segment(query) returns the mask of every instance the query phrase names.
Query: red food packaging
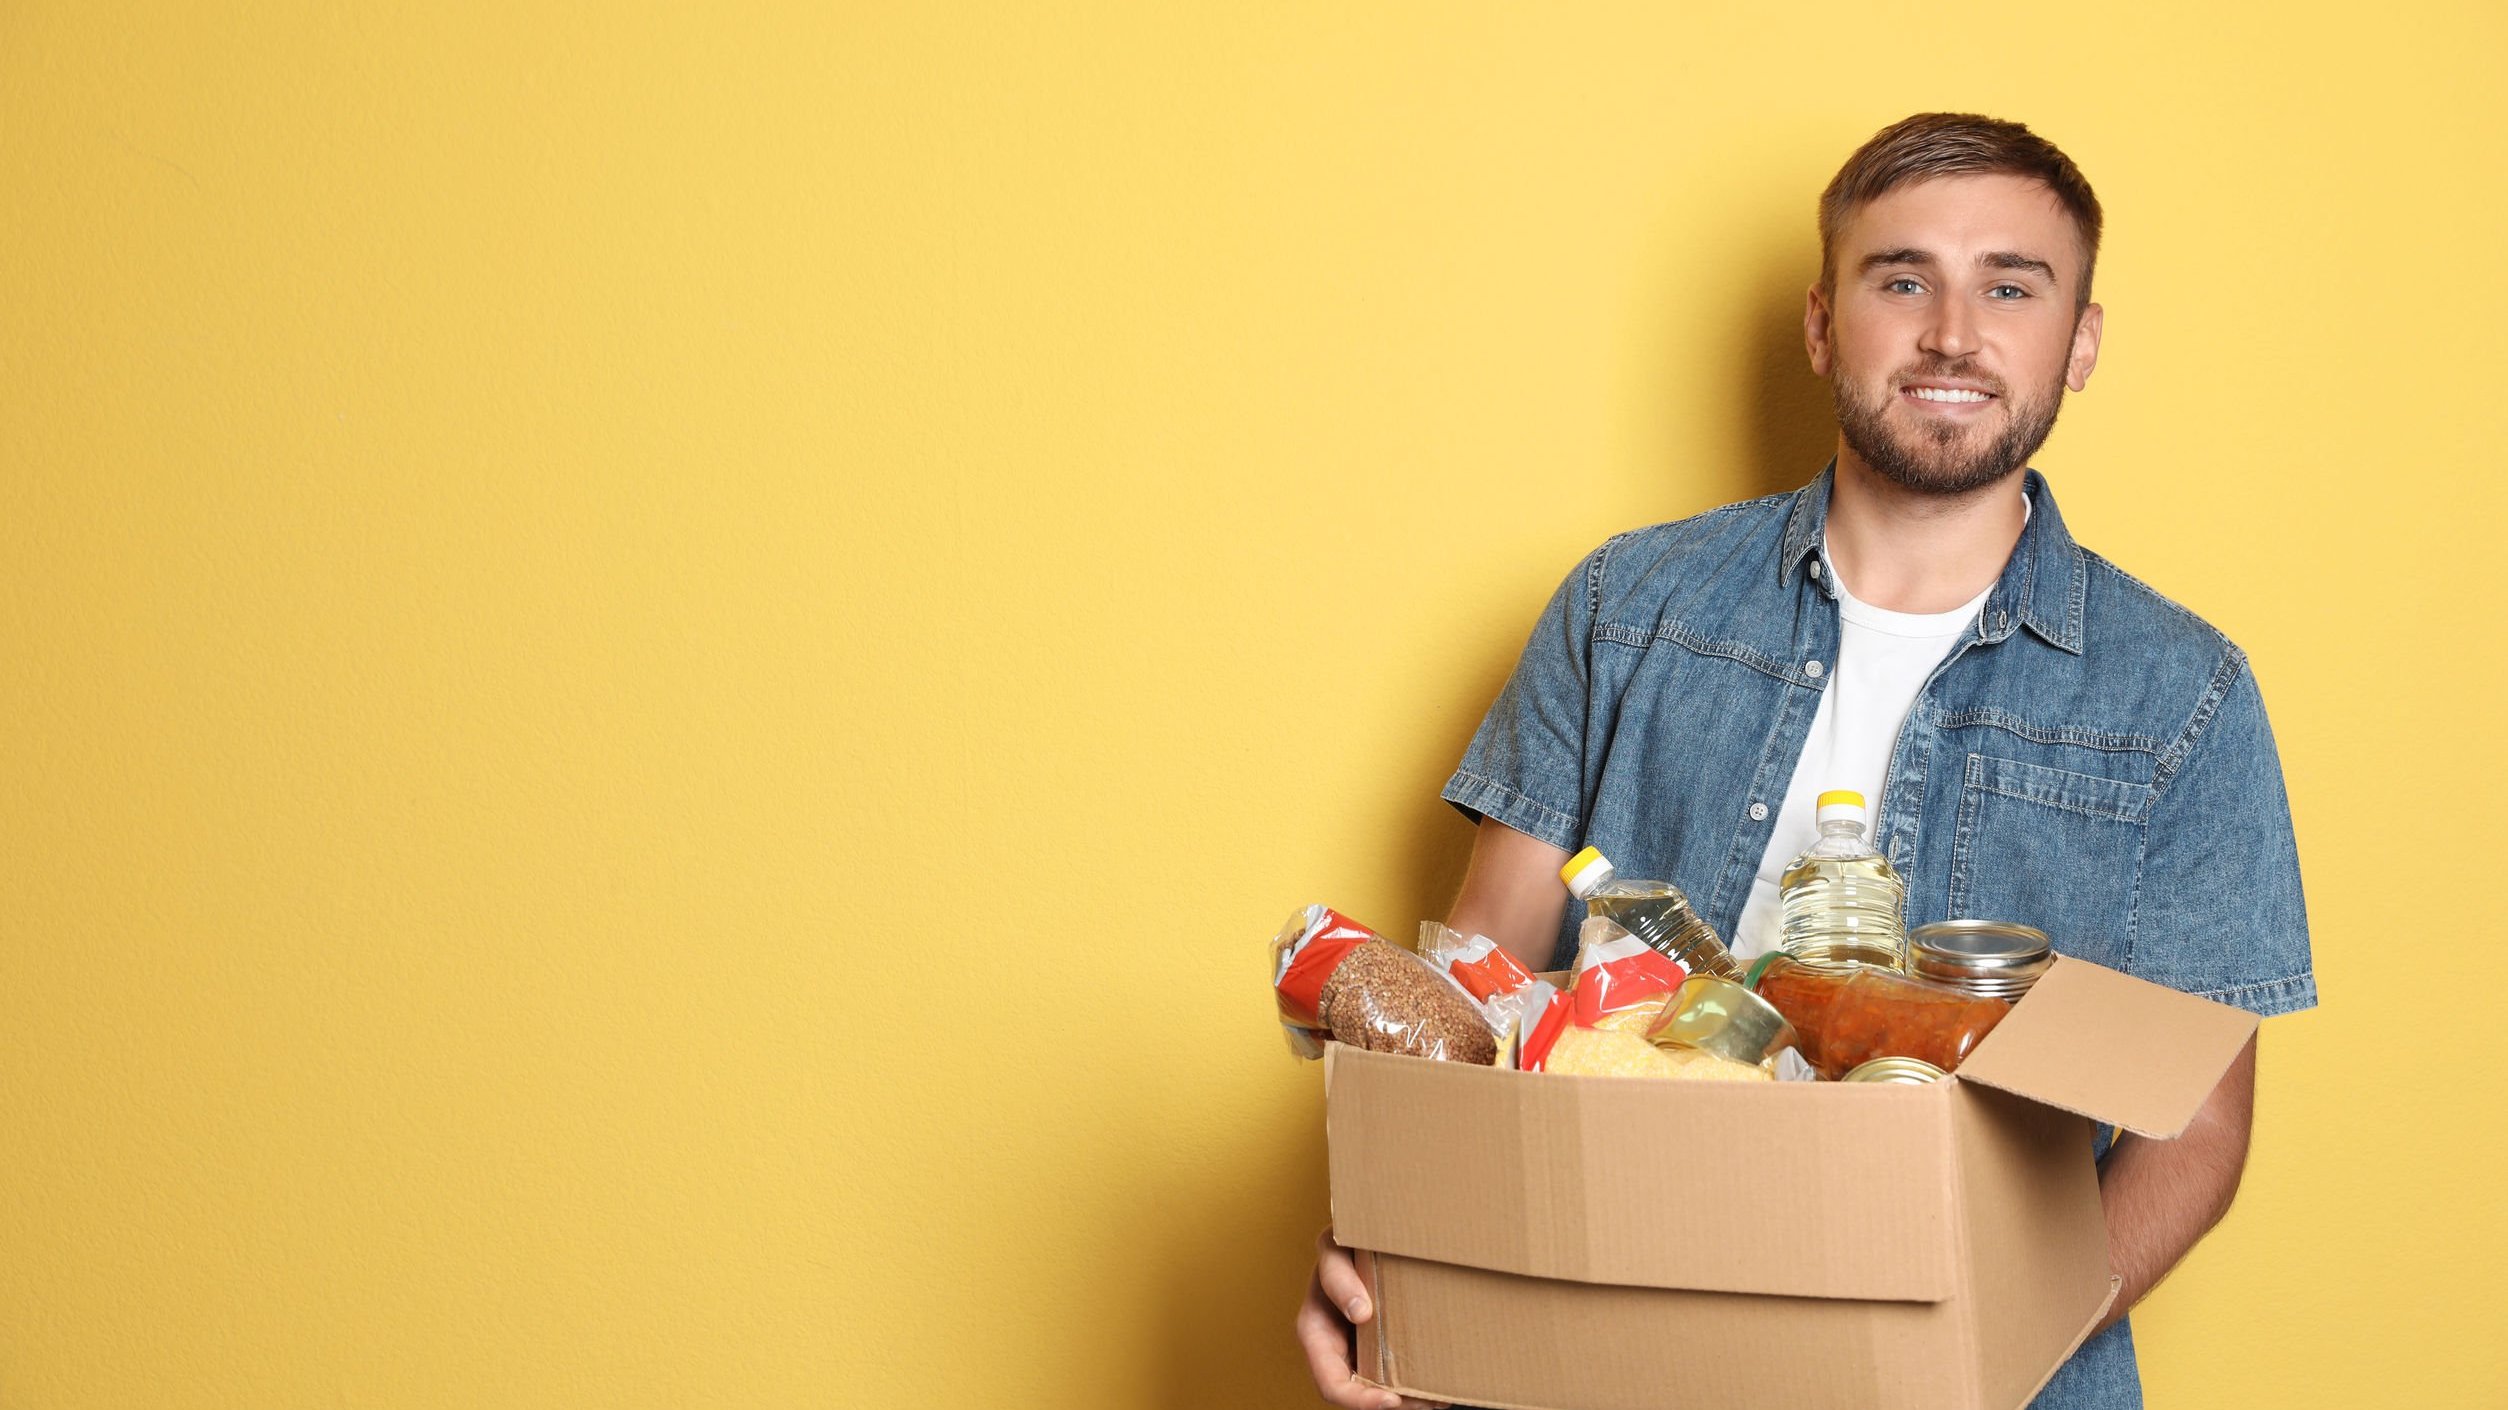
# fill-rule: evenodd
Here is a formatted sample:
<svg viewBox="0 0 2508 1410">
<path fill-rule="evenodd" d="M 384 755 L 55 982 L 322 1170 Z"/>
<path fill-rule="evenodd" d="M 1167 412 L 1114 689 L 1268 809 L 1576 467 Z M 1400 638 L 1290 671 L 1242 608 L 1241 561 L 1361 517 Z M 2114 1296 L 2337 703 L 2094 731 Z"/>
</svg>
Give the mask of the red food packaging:
<svg viewBox="0 0 2508 1410">
<path fill-rule="evenodd" d="M 1545 980 L 1536 980 L 1522 992 L 1525 1000 L 1519 1036 L 1514 1053 L 1516 1068 L 1525 1071 L 1542 1071 L 1558 1035 L 1570 1023 L 1570 1001 L 1567 995 Z"/>
<path fill-rule="evenodd" d="M 1320 1015 L 1322 988 L 1336 966 L 1355 946 L 1380 937 L 1364 926 L 1323 905 L 1310 905 L 1294 915 L 1274 939 L 1272 950 L 1274 984 L 1281 1020 L 1294 1054 L 1306 1058 L 1320 1058 L 1323 1043 L 1329 1035 Z"/>
<path fill-rule="evenodd" d="M 1536 1001 L 1531 994 L 1537 980 L 1513 955 L 1484 936 L 1463 934 L 1435 921 L 1421 924 L 1418 954 L 1475 1001 L 1499 1042 L 1498 1066 L 1509 1065 L 1512 1052 L 1554 989 L 1545 985 L 1543 995 Z"/>
<path fill-rule="evenodd" d="M 1620 1029 L 1642 1037 L 1690 973 L 1682 964 L 1653 949 L 1614 922 L 1602 917 L 1589 917 L 1580 928 L 1577 965 L 1568 993 L 1570 1021 L 1582 1027 Z"/>
<path fill-rule="evenodd" d="M 1497 1038 L 1477 1004 L 1446 975 L 1416 955 L 1328 907 L 1313 904 L 1292 915 L 1272 943 L 1273 979 L 1281 1019 L 1294 1055 L 1317 1058 L 1327 1038 L 1373 1050 L 1487 1065 L 1497 1058 Z"/>
</svg>

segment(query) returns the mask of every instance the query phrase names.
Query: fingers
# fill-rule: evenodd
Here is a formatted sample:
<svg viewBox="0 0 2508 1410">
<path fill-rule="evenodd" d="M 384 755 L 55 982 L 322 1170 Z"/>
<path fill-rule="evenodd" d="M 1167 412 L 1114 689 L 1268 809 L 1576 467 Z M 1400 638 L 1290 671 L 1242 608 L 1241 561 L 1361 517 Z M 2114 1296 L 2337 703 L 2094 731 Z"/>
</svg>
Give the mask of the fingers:
<svg viewBox="0 0 2508 1410">
<path fill-rule="evenodd" d="M 1320 1396 L 1327 1403 L 1348 1410 L 1397 1410 L 1403 1399 L 1393 1393 L 1359 1382 L 1353 1372 L 1349 1323 L 1326 1301 L 1319 1278 L 1312 1280 L 1295 1318 L 1296 1334 L 1308 1360 L 1310 1372 Z"/>
<path fill-rule="evenodd" d="M 1317 1239 L 1317 1278 L 1324 1296 L 1353 1324 L 1365 1323 L 1372 1315 L 1373 1310 L 1354 1261 L 1345 1250 L 1331 1240 L 1331 1233 L 1328 1228 Z"/>
<path fill-rule="evenodd" d="M 1358 1380 L 1354 1371 L 1353 1324 L 1368 1320 L 1373 1310 L 1353 1258 L 1332 1239 L 1329 1227 L 1317 1237 L 1317 1268 L 1296 1317 L 1296 1330 L 1318 1390 L 1327 1403 L 1350 1410 L 1447 1410 L 1447 1403 L 1406 1397 Z"/>
</svg>

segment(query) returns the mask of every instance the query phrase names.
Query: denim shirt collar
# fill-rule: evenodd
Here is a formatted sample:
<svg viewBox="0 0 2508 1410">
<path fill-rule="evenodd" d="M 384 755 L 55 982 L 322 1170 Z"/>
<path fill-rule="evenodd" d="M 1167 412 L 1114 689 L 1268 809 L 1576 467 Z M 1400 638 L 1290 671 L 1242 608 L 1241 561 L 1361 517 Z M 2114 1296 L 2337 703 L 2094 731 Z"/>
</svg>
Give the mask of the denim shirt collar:
<svg viewBox="0 0 2508 1410">
<path fill-rule="evenodd" d="M 2083 649 L 2086 566 L 2081 552 L 2066 528 L 2044 477 L 2031 468 L 2025 472 L 2024 491 L 2032 499 L 2032 511 L 2008 562 L 1979 614 L 1978 629 L 1981 640 L 2000 643 L 2023 624 L 2048 643 L 2077 656 Z M 1817 555 L 1823 542 L 1835 461 L 1794 496 L 1780 547 L 1780 583 L 1790 585 L 1796 572 Z"/>
</svg>

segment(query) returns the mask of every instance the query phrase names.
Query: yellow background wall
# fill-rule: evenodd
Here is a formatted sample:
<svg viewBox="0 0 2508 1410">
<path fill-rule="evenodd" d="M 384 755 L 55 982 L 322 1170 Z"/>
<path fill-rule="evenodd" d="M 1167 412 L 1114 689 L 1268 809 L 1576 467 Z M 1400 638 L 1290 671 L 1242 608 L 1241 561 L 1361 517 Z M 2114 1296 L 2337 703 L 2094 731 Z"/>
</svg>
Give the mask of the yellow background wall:
<svg viewBox="0 0 2508 1410">
<path fill-rule="evenodd" d="M 1288 1059 L 1270 1019 L 1261 944 L 1292 905 L 1321 898 L 1397 931 L 1447 903 L 1469 836 L 1434 795 L 1558 575 L 1606 533 L 1801 481 L 1831 437 L 1796 331 L 1817 187 L 1863 136 L 1909 110 L 1978 109 L 2028 120 L 2079 158 L 2109 206 L 2106 361 L 2042 457 L 2077 531 L 2251 649 L 2288 759 L 2326 1006 L 2267 1026 L 2256 1156 L 2235 1215 L 2138 1319 L 2156 1407 L 2508 1404 L 2497 1308 L 2508 1251 L 2493 915 L 2499 585 L 2503 13 L 2492 4 L 1946 11 L 1817 1 L 1785 7 L 560 5 L 9 5 L 0 21 L 0 1405 L 64 1406 L 1266 1406 L 1308 1403 L 1286 1325 L 1324 1209 L 1318 1069 Z"/>
</svg>

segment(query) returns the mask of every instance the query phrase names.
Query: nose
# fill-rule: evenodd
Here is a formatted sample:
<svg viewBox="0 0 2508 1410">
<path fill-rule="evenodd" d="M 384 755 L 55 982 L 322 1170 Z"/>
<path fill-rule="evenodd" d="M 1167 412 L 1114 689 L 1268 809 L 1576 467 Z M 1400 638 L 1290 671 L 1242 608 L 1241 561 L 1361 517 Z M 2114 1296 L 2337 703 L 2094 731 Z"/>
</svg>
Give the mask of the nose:
<svg viewBox="0 0 2508 1410">
<path fill-rule="evenodd" d="M 1978 336 L 1974 313 L 1964 299 L 1954 297 L 1938 301 L 1934 306 L 1933 315 L 1920 340 L 1920 346 L 1946 360 L 1956 360 L 1973 354 L 1978 348 Z"/>
</svg>

